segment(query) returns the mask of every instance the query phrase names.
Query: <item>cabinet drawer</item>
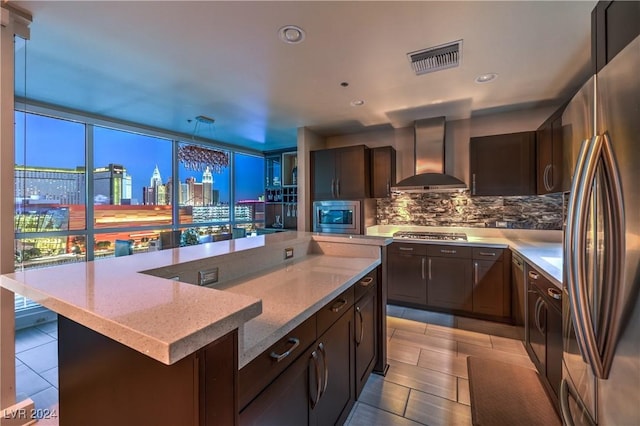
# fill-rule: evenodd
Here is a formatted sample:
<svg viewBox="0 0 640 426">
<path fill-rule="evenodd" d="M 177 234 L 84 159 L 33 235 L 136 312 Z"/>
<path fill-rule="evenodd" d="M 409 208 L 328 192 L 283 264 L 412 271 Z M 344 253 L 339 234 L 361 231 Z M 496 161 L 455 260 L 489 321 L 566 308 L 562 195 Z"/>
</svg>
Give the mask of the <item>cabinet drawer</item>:
<svg viewBox="0 0 640 426">
<path fill-rule="evenodd" d="M 477 247 L 473 247 L 473 258 L 476 259 L 491 260 L 500 261 L 503 259 L 503 255 L 504 249 L 495 248 Z"/>
<path fill-rule="evenodd" d="M 251 401 L 317 339 L 316 326 L 316 316 L 314 315 L 305 321 L 262 353 L 239 371 L 239 382 L 238 403 L 241 410 Z"/>
<path fill-rule="evenodd" d="M 354 300 L 357 301 L 363 296 L 371 289 L 375 288 L 377 281 L 377 273 L 378 269 L 374 269 L 354 284 L 355 294 Z"/>
<path fill-rule="evenodd" d="M 425 255 L 427 254 L 427 249 L 428 245 L 424 244 L 414 243 L 392 243 L 388 248 L 388 252 L 404 254 Z"/>
<path fill-rule="evenodd" d="M 452 245 L 429 245 L 427 254 L 430 256 L 444 257 L 467 258 L 471 258 L 472 252 L 471 247 L 458 246 Z"/>
<path fill-rule="evenodd" d="M 317 313 L 317 334 L 320 335 L 326 331 L 331 325 L 353 306 L 354 302 L 354 287 L 352 286 L 330 302 Z"/>
</svg>

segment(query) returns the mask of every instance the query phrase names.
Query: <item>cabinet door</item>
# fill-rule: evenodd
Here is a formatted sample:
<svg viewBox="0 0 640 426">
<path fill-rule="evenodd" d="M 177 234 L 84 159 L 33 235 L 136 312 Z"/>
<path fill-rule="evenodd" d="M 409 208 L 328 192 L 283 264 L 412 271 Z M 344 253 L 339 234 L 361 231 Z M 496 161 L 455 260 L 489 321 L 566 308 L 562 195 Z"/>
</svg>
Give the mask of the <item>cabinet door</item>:
<svg viewBox="0 0 640 426">
<path fill-rule="evenodd" d="M 336 161 L 335 188 L 336 198 L 346 200 L 368 198 L 370 197 L 370 165 L 369 150 L 363 145 L 348 147 L 336 149 Z"/>
<path fill-rule="evenodd" d="M 389 300 L 404 302 L 421 305 L 426 305 L 427 301 L 426 270 L 426 256 L 422 255 L 405 254 L 390 251 L 388 254 L 388 292 L 387 296 Z"/>
<path fill-rule="evenodd" d="M 371 150 L 371 189 L 373 198 L 383 198 L 390 197 L 391 193 L 390 189 L 396 182 L 396 153 L 393 147 L 388 146 L 384 147 L 375 148 Z"/>
<path fill-rule="evenodd" d="M 608 63 L 628 44 L 640 34 L 640 2 L 634 1 L 599 1 L 592 13 L 592 29 L 591 33 L 592 41 L 592 65 L 594 66 L 593 73 L 597 73 Z"/>
<path fill-rule="evenodd" d="M 320 150 L 316 151 L 312 151 L 311 155 L 313 182 L 313 200 L 329 200 L 335 198 L 335 175 L 336 171 L 335 166 L 335 150 Z"/>
<path fill-rule="evenodd" d="M 562 191 L 563 149 L 562 120 L 561 116 L 564 106 L 554 114 L 536 133 L 537 182 L 537 194 L 543 194 L 552 193 Z"/>
<path fill-rule="evenodd" d="M 376 360 L 377 328 L 377 289 L 375 286 L 368 289 L 366 294 L 355 304 L 355 349 L 356 391 L 356 399 L 358 398 L 372 370 Z"/>
<path fill-rule="evenodd" d="M 346 419 L 355 401 L 355 393 L 354 384 L 355 380 L 354 361 L 354 311 L 352 307 L 318 339 L 318 349 L 323 367 L 323 377 L 320 397 L 311 414 L 311 424 L 318 425 L 327 425 L 342 424 Z"/>
<path fill-rule="evenodd" d="M 498 316 L 508 316 L 510 312 L 504 312 L 505 300 L 505 285 L 503 272 L 503 262 L 487 260 L 473 260 L 473 312 L 476 313 Z"/>
<path fill-rule="evenodd" d="M 532 360 L 536 366 L 540 374 L 545 375 L 546 341 L 546 305 L 543 298 L 533 286 L 528 285 L 527 294 L 527 303 L 528 311 L 526 347 Z"/>
<path fill-rule="evenodd" d="M 555 394 L 556 400 L 559 394 L 559 389 L 562 378 L 562 354 L 563 348 L 562 331 L 562 315 L 560 311 L 550 307 L 547 313 L 547 342 L 546 365 L 546 374 L 550 385 Z"/>
<path fill-rule="evenodd" d="M 312 384 L 309 376 L 315 374 L 314 359 L 311 355 L 314 348 L 313 346 L 302 355 L 257 396 L 239 415 L 239 424 L 260 426 L 265 425 L 271 425 L 275 426 L 284 425 L 296 426 L 309 424 L 310 402 L 315 396 L 315 389 L 309 389 Z"/>
<path fill-rule="evenodd" d="M 534 195 L 536 191 L 535 168 L 535 131 L 470 138 L 470 155 L 471 189 L 472 195 Z"/>
<path fill-rule="evenodd" d="M 428 305 L 434 307 L 460 310 L 471 311 L 472 305 L 471 264 L 469 259 L 430 257 L 428 259 L 427 273 L 428 277 L 427 292 Z"/>
</svg>

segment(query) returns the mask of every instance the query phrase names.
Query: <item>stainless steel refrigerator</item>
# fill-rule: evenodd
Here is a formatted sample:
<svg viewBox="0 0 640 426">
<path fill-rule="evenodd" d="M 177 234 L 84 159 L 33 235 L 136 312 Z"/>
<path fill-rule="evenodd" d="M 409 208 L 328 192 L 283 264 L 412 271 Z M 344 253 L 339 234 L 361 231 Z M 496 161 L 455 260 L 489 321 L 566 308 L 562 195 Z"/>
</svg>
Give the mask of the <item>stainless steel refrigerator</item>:
<svg viewBox="0 0 640 426">
<path fill-rule="evenodd" d="M 623 50 L 582 88 L 569 104 L 563 115 L 563 133 L 565 144 L 565 176 L 571 180 L 564 240 L 563 348 L 563 379 L 560 391 L 560 402 L 564 424 L 640 425 L 640 131 L 640 36 Z"/>
</svg>

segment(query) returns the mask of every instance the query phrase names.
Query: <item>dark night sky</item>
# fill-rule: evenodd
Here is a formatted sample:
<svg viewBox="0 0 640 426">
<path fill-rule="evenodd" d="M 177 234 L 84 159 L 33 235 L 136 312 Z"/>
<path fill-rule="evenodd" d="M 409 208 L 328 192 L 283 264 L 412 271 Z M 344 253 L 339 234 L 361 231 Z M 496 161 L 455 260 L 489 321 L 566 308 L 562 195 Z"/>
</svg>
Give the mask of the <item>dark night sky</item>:
<svg viewBox="0 0 640 426">
<path fill-rule="evenodd" d="M 16 164 L 32 166 L 64 168 L 73 168 L 84 164 L 84 126 L 80 123 L 29 114 L 25 124 L 23 113 L 16 112 Z M 142 188 L 148 185 L 154 169 L 157 164 L 164 184 L 171 175 L 171 145 L 170 141 L 95 126 L 94 136 L 94 167 L 101 167 L 113 163 L 122 165 L 132 177 L 132 196 L 142 202 Z M 255 199 L 264 192 L 264 168 L 262 160 L 252 156 L 236 155 L 236 164 L 238 178 L 236 186 L 236 199 Z M 214 188 L 220 190 L 220 199 L 226 202 L 229 198 L 229 167 L 220 174 L 214 174 Z M 202 172 L 187 171 L 181 164 L 178 172 L 182 183 L 188 176 L 194 176 L 199 183 L 202 179 Z M 26 151 L 24 136 L 26 132 Z"/>
</svg>

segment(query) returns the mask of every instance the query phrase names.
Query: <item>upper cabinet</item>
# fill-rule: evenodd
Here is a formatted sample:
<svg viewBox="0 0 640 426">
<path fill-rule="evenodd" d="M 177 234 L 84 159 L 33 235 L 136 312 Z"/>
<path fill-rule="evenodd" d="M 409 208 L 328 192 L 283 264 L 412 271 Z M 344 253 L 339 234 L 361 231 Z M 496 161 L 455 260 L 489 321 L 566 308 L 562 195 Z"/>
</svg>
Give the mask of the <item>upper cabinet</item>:
<svg viewBox="0 0 640 426">
<path fill-rule="evenodd" d="M 353 146 L 315 151 L 311 151 L 313 200 L 350 199 L 361 199 L 370 197 L 370 150 L 364 145 Z"/>
<path fill-rule="evenodd" d="M 523 195 L 536 195 L 536 135 L 535 131 L 524 132 L 480 137 L 474 137 L 470 139 L 470 161 L 471 195 L 496 196 Z"/>
<path fill-rule="evenodd" d="M 537 182 L 536 180 L 537 193 L 541 195 L 563 191 L 562 185 L 563 181 L 562 171 L 563 149 L 562 114 L 564 110 L 564 105 L 544 122 L 536 132 L 536 136 Z"/>
<path fill-rule="evenodd" d="M 394 148 L 390 146 L 386 146 L 371 149 L 371 196 L 374 198 L 383 198 L 390 197 L 391 193 L 391 187 L 395 185 L 396 181 L 396 152 Z"/>
<path fill-rule="evenodd" d="M 600 1 L 593 10 L 592 15 L 592 65 L 594 73 L 598 72 L 619 52 L 630 42 L 636 38 L 640 33 L 640 2 L 636 1 Z"/>
</svg>

